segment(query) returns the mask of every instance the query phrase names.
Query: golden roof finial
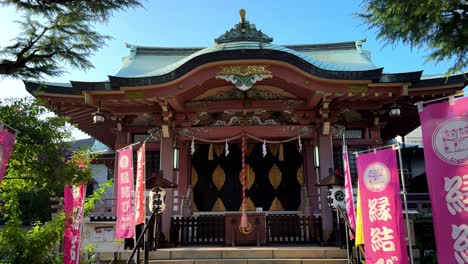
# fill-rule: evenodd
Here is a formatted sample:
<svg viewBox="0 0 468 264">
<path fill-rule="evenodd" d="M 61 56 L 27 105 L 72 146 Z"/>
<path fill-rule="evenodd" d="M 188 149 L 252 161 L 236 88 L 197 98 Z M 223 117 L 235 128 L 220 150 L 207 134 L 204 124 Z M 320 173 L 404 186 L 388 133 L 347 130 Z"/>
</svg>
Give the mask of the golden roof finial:
<svg viewBox="0 0 468 264">
<path fill-rule="evenodd" d="M 243 25 L 244 24 L 246 19 L 245 20 L 246 13 L 245 9 L 240 9 L 239 11 L 240 17 L 240 21 Z"/>
</svg>

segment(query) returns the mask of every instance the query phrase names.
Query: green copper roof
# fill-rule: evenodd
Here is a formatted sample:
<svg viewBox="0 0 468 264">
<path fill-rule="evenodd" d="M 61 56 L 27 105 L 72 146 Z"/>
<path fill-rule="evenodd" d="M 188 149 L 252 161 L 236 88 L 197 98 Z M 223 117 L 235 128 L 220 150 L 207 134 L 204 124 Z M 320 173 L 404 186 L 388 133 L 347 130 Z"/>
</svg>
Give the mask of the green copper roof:
<svg viewBox="0 0 468 264">
<path fill-rule="evenodd" d="M 377 69 L 370 59 L 369 53 L 360 49 L 361 41 L 327 44 L 282 46 L 263 42 L 241 41 L 239 42 L 231 42 L 219 44 L 206 48 L 166 48 L 129 46 L 131 49 L 131 56 L 124 58 L 124 63 L 122 69 L 114 76 L 121 77 L 146 77 L 163 75 L 172 71 L 195 57 L 205 54 L 222 51 L 231 50 L 272 50 L 286 52 L 301 58 L 317 67 L 325 70 L 340 71 L 364 71 Z"/>
</svg>

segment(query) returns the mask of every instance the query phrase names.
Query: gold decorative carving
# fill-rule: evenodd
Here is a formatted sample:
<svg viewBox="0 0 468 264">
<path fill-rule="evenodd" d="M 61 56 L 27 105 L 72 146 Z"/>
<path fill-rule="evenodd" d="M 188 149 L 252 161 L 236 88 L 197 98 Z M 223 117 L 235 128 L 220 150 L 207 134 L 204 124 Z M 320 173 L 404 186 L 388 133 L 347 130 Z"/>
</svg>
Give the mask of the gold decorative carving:
<svg viewBox="0 0 468 264">
<path fill-rule="evenodd" d="M 125 97 L 129 99 L 142 99 L 146 98 L 146 97 L 143 91 L 133 91 L 129 90 L 125 92 Z"/>
<path fill-rule="evenodd" d="M 366 86 L 348 86 L 347 92 L 352 94 L 356 94 L 367 93 L 368 91 L 368 87 Z"/>
<path fill-rule="evenodd" d="M 221 71 L 216 74 L 219 75 L 238 75 L 244 77 L 254 74 L 271 74 L 271 72 L 265 68 L 269 67 L 266 65 L 232 65 L 234 66 L 230 66 L 220 67 Z"/>
<path fill-rule="evenodd" d="M 256 82 L 268 78 L 272 78 L 272 73 L 268 70 L 266 65 L 234 65 L 230 66 L 220 67 L 221 71 L 216 74 L 216 78 L 225 80 L 234 84 L 236 88 L 240 89 L 242 91 L 246 91 L 250 89 Z"/>
</svg>

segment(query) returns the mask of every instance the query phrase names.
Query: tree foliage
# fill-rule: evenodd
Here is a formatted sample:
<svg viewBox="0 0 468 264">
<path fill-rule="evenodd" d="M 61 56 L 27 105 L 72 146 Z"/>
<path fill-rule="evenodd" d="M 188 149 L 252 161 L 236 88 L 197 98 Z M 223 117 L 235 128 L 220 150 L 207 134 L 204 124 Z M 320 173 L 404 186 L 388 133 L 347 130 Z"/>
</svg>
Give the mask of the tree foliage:
<svg viewBox="0 0 468 264">
<path fill-rule="evenodd" d="M 0 263 L 61 263 L 63 257 L 54 251 L 63 236 L 65 215 L 61 212 L 49 221 L 37 216 L 31 211 L 26 208 L 34 208 L 36 212 L 41 211 L 45 201 L 51 197 L 62 195 L 64 184 L 77 184 L 92 179 L 90 164 L 92 157 L 84 150 L 72 152 L 66 142 L 70 135 L 70 128 L 66 126 L 67 118 L 47 115 L 47 110 L 40 102 L 29 99 L 0 100 L 0 120 L 13 126 L 21 132 L 17 136 L 6 173 L 0 187 L 0 199 L 4 204 L 0 206 L 1 218 L 4 225 L 0 232 Z M 110 183 L 106 183 L 85 202 L 85 213 L 92 209 Z M 37 194 L 44 198 L 42 202 L 38 199 Z M 23 214 L 28 211 L 28 215 Z"/>
<path fill-rule="evenodd" d="M 378 38 L 383 40 L 388 44 L 393 44 L 400 42 L 407 44 L 415 48 L 421 48 L 425 46 L 431 51 L 426 60 L 437 63 L 446 60 L 452 60 L 455 62 L 449 70 L 449 74 L 464 69 L 468 64 L 468 2 L 463 0 L 426 0 L 422 1 L 386 0 L 363 0 L 363 13 L 357 14 L 369 28 L 377 30 Z"/>
<path fill-rule="evenodd" d="M 140 0 L 107 0 L 99 1 L 77 0 L 0 0 L 0 5 L 7 6 L 13 6 L 23 15 L 23 19 L 19 23 L 22 33 L 14 39 L 13 44 L 6 47 L 0 47 L 0 75 L 19 78 L 40 78 L 45 75 L 52 76 L 59 76 L 64 72 L 62 62 L 76 69 L 85 70 L 93 67 L 90 58 L 94 51 L 98 50 L 110 37 L 97 32 L 93 25 L 97 23 L 106 22 L 114 12 L 140 6 Z"/>
</svg>

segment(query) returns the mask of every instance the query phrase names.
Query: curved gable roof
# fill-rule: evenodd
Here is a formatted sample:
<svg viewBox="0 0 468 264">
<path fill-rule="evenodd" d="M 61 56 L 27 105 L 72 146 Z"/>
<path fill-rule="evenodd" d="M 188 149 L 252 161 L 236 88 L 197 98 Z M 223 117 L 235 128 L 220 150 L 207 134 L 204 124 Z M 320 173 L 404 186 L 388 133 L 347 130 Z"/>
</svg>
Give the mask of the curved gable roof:
<svg viewBox="0 0 468 264">
<path fill-rule="evenodd" d="M 360 42 L 349 42 L 326 44 L 281 46 L 268 43 L 245 41 L 218 44 L 207 48 L 168 48 L 129 46 L 131 49 L 131 55 L 125 58 L 123 66 L 114 76 L 116 77 L 131 78 L 160 76 L 172 72 L 189 61 L 203 55 L 224 51 L 235 50 L 252 50 L 277 51 L 287 53 L 296 57 L 320 69 L 332 71 L 365 71 L 378 69 L 372 62 L 367 52 L 360 50 Z"/>
</svg>

